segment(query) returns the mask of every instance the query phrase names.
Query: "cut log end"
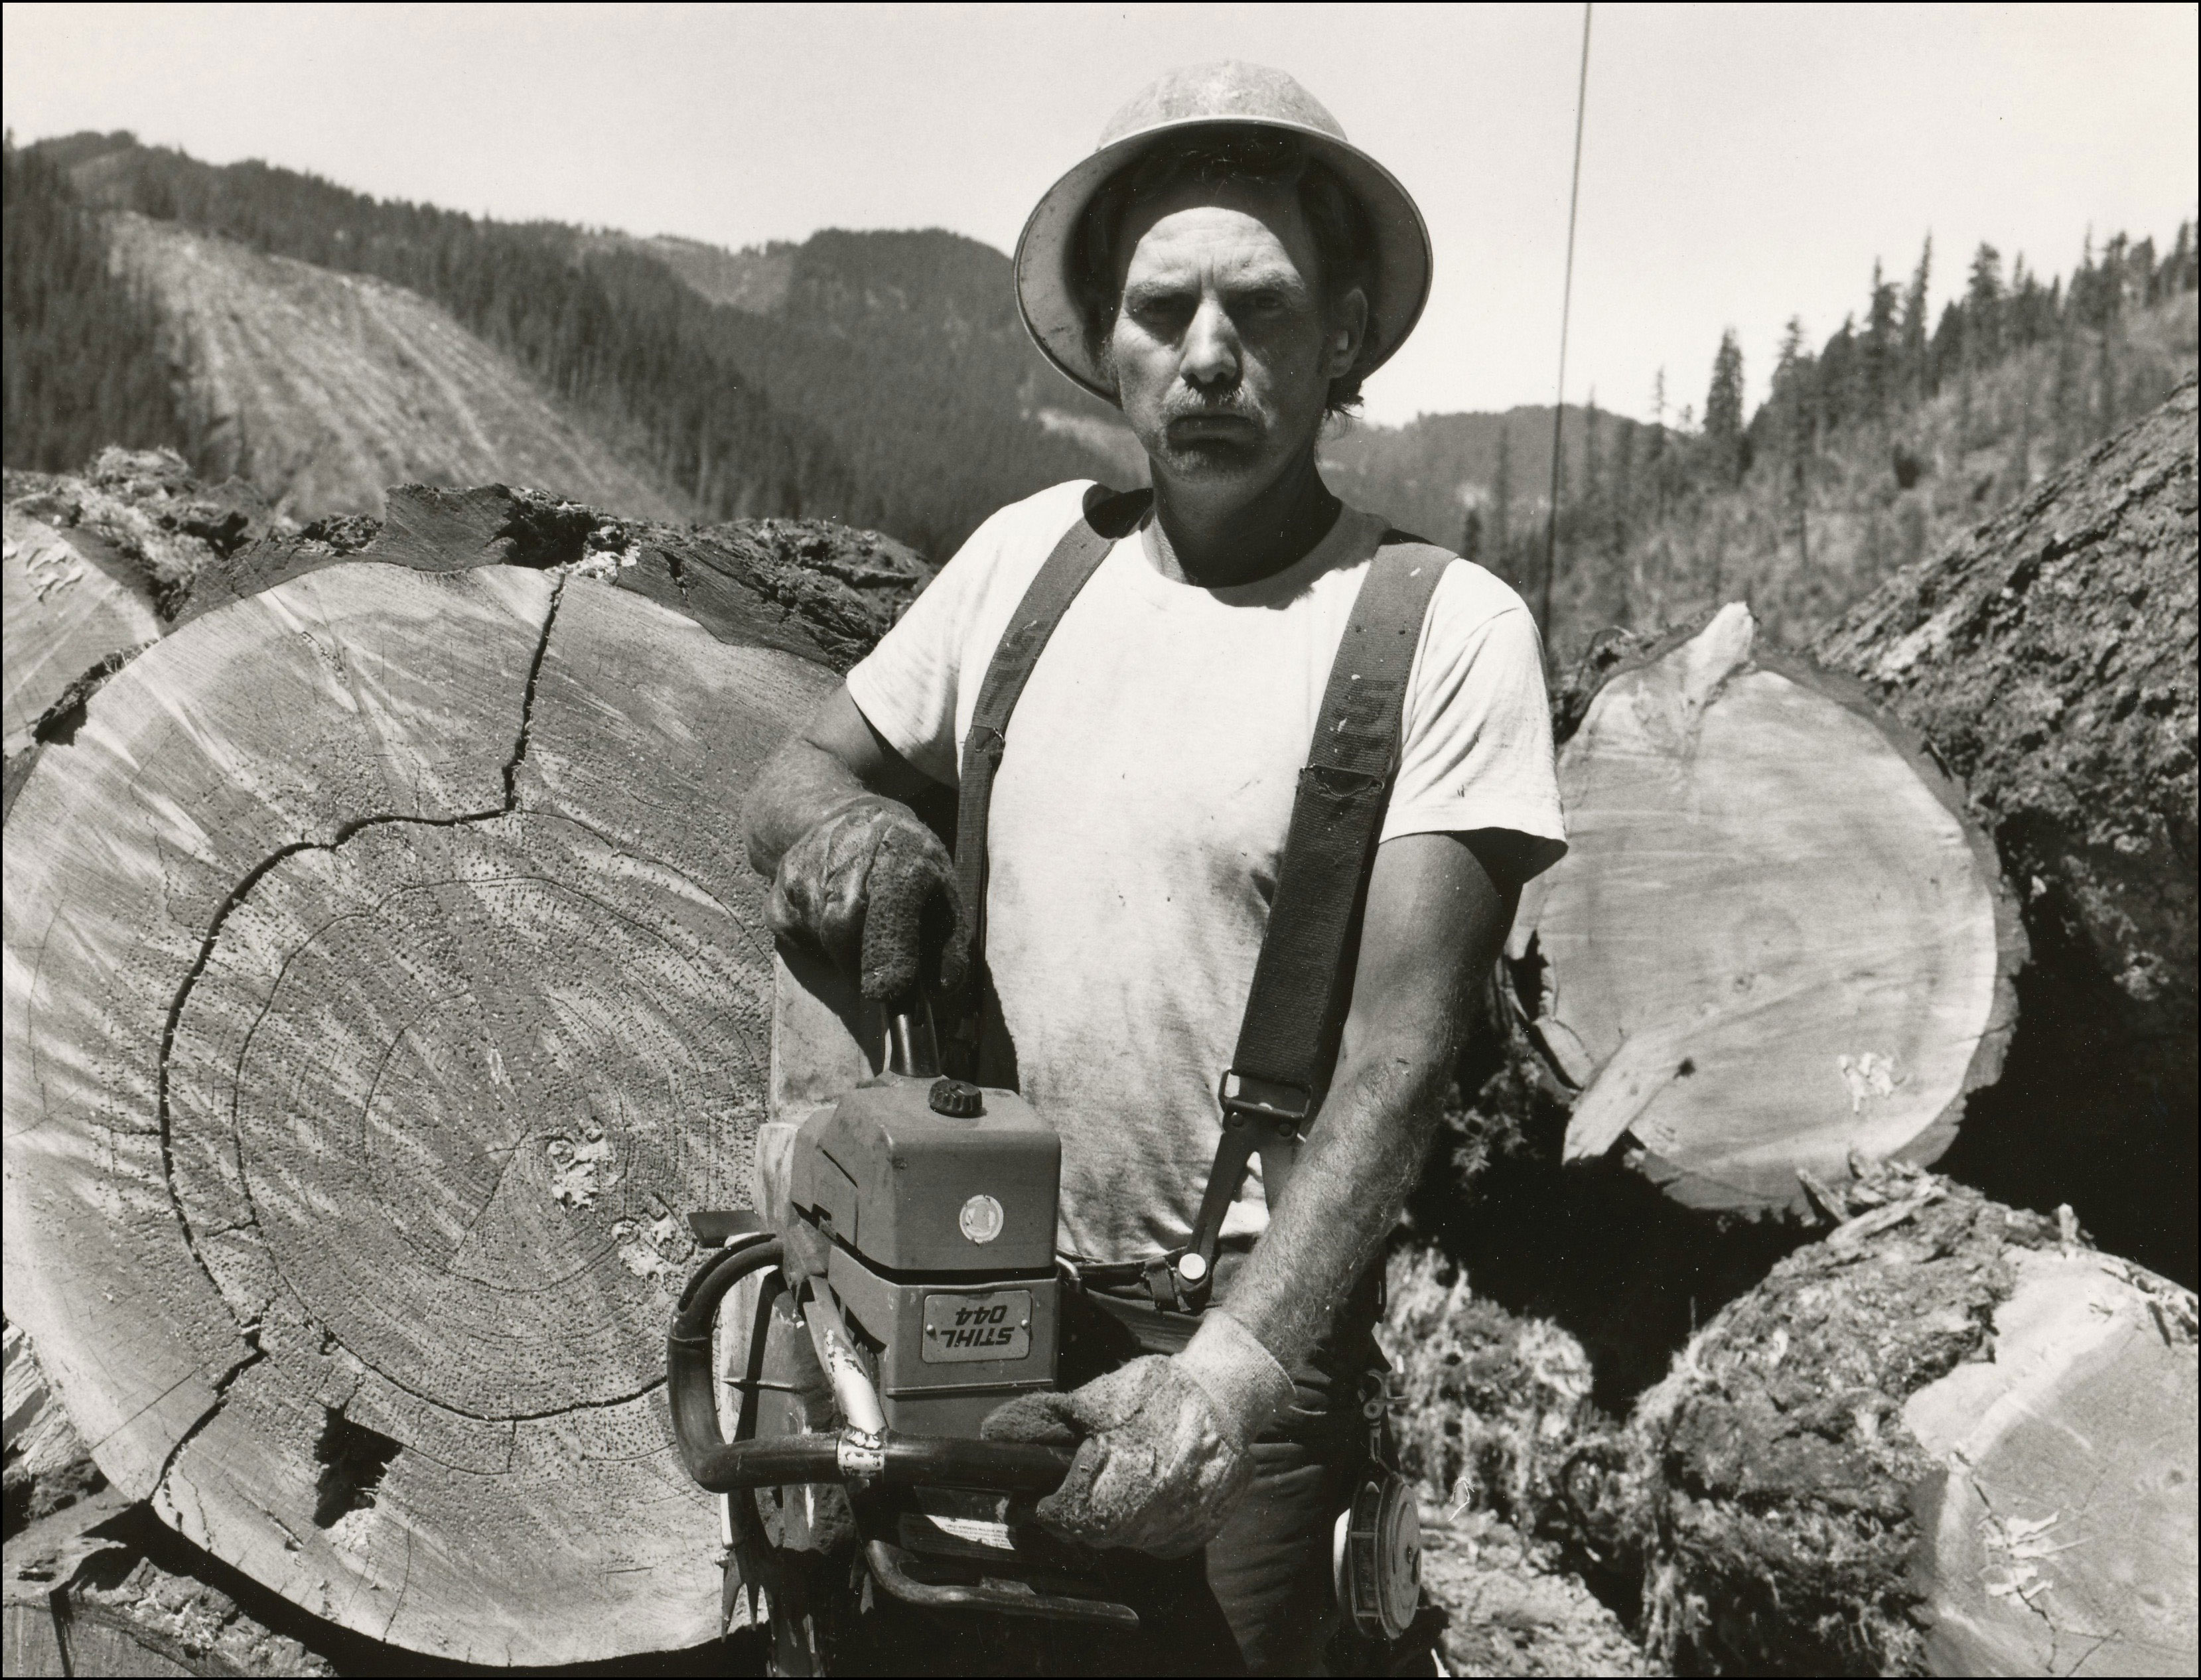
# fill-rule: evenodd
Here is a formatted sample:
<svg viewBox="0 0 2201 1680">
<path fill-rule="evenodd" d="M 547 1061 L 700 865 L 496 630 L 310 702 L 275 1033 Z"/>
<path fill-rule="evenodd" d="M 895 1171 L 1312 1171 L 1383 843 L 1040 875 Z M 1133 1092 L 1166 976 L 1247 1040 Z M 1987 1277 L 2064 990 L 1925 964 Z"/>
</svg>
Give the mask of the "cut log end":
<svg viewBox="0 0 2201 1680">
<path fill-rule="evenodd" d="M 195 620 L 125 667 L 91 702 L 84 727 L 29 771 L 9 814 L 6 987 L 9 1295 L 109 1477 L 195 1542 L 311 1612 L 372 1638 L 454 1659 L 526 1666 L 680 1648 L 717 1633 L 716 1514 L 678 1466 L 661 1392 L 664 1326 L 692 1252 L 688 1209 L 744 1205 L 768 1083 L 772 948 L 735 829 L 748 778 L 831 682 L 821 665 L 747 637 L 729 641 L 578 563 L 549 572 L 491 562 L 443 569 L 326 557 Z"/>
<path fill-rule="evenodd" d="M 1535 1042 L 1575 1102 L 1564 1149 L 1570 1160 L 1619 1153 L 1687 1204 L 1728 1211 L 1809 1210 L 1802 1173 L 1839 1184 L 1857 1159 L 1931 1161 L 1949 1144 L 1969 1093 L 1994 1078 L 2016 1017 L 2012 982 L 2025 943 L 1990 845 L 1910 733 L 1849 681 L 1758 645 L 1750 614 L 1738 603 L 1690 636 L 1612 667 L 1560 760 L 1573 849 L 1526 895 L 1509 949 Z"/>
<path fill-rule="evenodd" d="M 1864 1181 L 1874 1206 L 1777 1267 L 1758 1289 L 1723 1311 L 1639 1408 L 1630 1429 L 1635 1478 L 1623 1501 L 1644 1561 L 1646 1638 L 1667 1659 L 1700 1671 L 1734 1672 L 2192 1673 L 2195 1663 L 2196 1357 L 2192 1295 L 2140 1269 L 2084 1248 L 2058 1222 L 2012 1211 L 1934 1175 L 1888 1172 Z"/>
</svg>

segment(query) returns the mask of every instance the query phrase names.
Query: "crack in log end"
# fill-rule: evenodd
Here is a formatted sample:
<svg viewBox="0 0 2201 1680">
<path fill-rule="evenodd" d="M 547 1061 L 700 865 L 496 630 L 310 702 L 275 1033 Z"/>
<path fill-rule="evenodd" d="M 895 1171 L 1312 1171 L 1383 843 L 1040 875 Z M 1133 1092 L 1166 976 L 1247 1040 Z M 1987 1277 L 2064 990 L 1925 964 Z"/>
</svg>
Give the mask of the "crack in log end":
<svg viewBox="0 0 2201 1680">
<path fill-rule="evenodd" d="M 539 680 L 553 635 L 568 578 L 561 575 L 553 587 L 541 634 L 523 687 L 519 724 L 513 753 L 502 770 L 503 806 L 500 814 L 510 814 L 519 808 L 517 777 L 528 753 L 534 708 Z"/>
<path fill-rule="evenodd" d="M 228 1300 L 206 1257 L 176 1183 L 171 1077 L 175 1042 L 185 1010 L 214 951 L 228 919 L 272 870 L 291 857 L 310 850 L 336 851 L 367 828 L 402 824 L 452 828 L 488 821 L 512 814 L 518 808 L 517 775 L 527 753 L 537 687 L 562 598 L 566 579 L 562 577 L 554 584 L 521 693 L 520 715 L 512 752 L 502 769 L 503 800 L 497 808 L 438 818 L 378 813 L 339 825 L 327 841 L 300 841 L 279 848 L 249 870 L 216 907 L 190 967 L 173 998 L 163 1025 L 156 1069 L 156 1115 L 162 1180 L 180 1231 L 196 1264 L 219 1300 Z"/>
<path fill-rule="evenodd" d="M 111 652 L 70 682 L 32 725 L 32 736 L 35 742 L 50 745 L 71 745 L 86 718 L 89 701 L 112 675 L 152 643 L 149 642 Z"/>
<path fill-rule="evenodd" d="M 371 1428 L 353 1422 L 341 1411 L 325 1407 L 325 1424 L 314 1448 L 314 1459 L 323 1466 L 316 1483 L 315 1527 L 327 1530 L 350 1512 L 372 1508 L 377 1503 L 378 1491 L 390 1466 L 402 1449 L 402 1443 Z"/>
<path fill-rule="evenodd" d="M 167 1492 L 170 1478 L 187 1447 L 209 1427 L 222 1411 L 230 1389 L 244 1372 L 268 1358 L 267 1350 L 261 1345 L 258 1323 L 240 1326 L 247 1352 L 213 1382 L 211 1404 L 181 1433 L 166 1454 L 155 1484 L 155 1498 Z"/>
</svg>

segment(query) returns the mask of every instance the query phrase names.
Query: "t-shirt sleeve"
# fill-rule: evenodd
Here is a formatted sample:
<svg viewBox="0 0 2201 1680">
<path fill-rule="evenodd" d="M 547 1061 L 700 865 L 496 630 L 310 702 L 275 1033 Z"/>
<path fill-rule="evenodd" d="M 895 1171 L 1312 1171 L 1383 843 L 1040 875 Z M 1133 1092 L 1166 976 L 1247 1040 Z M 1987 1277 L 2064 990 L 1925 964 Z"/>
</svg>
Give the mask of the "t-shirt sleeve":
<svg viewBox="0 0 2201 1680">
<path fill-rule="evenodd" d="M 1502 829 L 1530 837 L 1529 876 L 1551 866 L 1568 849 L 1558 785 L 1540 635 L 1524 603 L 1499 580 L 1468 562 L 1455 561 L 1433 597 L 1406 708 L 1400 765 L 1382 831 L 1385 841 L 1406 834 Z"/>
<path fill-rule="evenodd" d="M 958 784 L 957 708 L 964 657 L 1000 558 L 1002 515 L 997 514 L 976 531 L 870 653 L 850 670 L 845 680 L 851 697 L 869 722 L 911 764 L 934 781 L 950 786 Z"/>
<path fill-rule="evenodd" d="M 892 747 L 925 776 L 948 787 L 958 785 L 960 755 L 959 708 L 966 673 L 975 690 L 1016 600 L 1059 537 L 1077 517 L 1089 480 L 1061 484 L 998 511 L 978 527 L 872 651 L 847 673 L 846 686 L 857 708 Z"/>
</svg>

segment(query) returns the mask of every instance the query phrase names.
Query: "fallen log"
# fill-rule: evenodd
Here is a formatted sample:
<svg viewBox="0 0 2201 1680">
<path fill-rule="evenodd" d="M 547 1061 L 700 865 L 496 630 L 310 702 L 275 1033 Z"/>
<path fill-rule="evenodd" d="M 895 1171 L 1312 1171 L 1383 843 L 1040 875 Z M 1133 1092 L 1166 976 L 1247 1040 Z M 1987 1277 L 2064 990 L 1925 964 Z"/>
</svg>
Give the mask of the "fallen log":
<svg viewBox="0 0 2201 1680">
<path fill-rule="evenodd" d="M 1807 1181 L 1842 1184 L 1854 1156 L 1932 1161 L 1952 1141 L 1969 1093 L 1995 1078 L 2016 1019 L 2011 980 L 2025 944 L 1992 848 L 1911 732 L 1850 681 L 1762 643 L 1747 608 L 1737 602 L 1695 631 L 1655 643 L 1608 667 L 1561 752 L 1560 772 L 1572 849 L 1526 891 L 1507 947 L 1513 989 L 1532 1044 L 1570 1106 L 1561 1154 L 1570 1162 L 1617 1154 L 1687 1206 L 1732 1212 L 1809 1211 Z"/>
<path fill-rule="evenodd" d="M 4 814 L 42 744 L 67 738 L 81 719 L 83 702 L 114 669 L 161 634 L 191 582 L 206 564 L 280 526 L 254 491 L 235 480 L 212 489 L 198 482 L 174 451 L 109 448 L 77 474 L 6 473 L 0 620 L 0 708 L 5 767 L 0 787 L 0 814 Z"/>
<path fill-rule="evenodd" d="M 1629 1427 L 1629 1466 L 1595 1501 L 1641 1560 L 1646 1645 L 1682 1671 L 1745 1673 L 2192 1674 L 2196 1665 L 2197 1372 L 2194 1295 L 2154 1274 L 2087 1247 L 2066 1209 L 2061 1220 L 2014 1211 L 1940 1177 L 1892 1168 L 1861 1178 L 1848 1194 L 1852 1216 L 1719 1313 L 1640 1404 Z"/>
<path fill-rule="evenodd" d="M 0 540 L 0 626 L 4 624 L 4 676 L 0 676 L 0 750 L 11 759 L 32 746 L 34 726 L 78 678 L 118 650 L 133 650 L 158 638 L 163 629 L 148 590 L 98 550 L 9 507 L 4 513 L 4 540 Z"/>
<path fill-rule="evenodd" d="M 2201 568 L 2196 386 L 2191 379 L 2166 403 L 1932 560 L 1905 571 L 1851 612 L 1815 645 L 1817 657 L 1860 678 L 1965 782 L 1972 810 L 1993 834 L 2022 903 L 2034 960 L 2018 984 L 2025 1021 L 2004 1078 L 1947 1169 L 2021 1204 L 2070 1201 L 2112 1247 L 2192 1283 L 2201 1272 L 2195 1221 L 2197 1068 L 2197 568 Z"/>
<path fill-rule="evenodd" d="M 389 522 L 346 521 L 257 546 L 204 571 L 176 629 L 107 682 L 70 743 L 45 749 L 9 811 L 4 936 L 7 1310 L 26 1327 L 108 1479 L 220 1560 L 341 1628 L 449 1659 L 535 1666 L 691 1646 L 718 1633 L 717 1514 L 678 1467 L 662 1396 L 662 1339 L 672 1297 L 693 1254 L 685 1211 L 746 1204 L 750 1143 L 767 1083 L 772 947 L 733 824 L 754 768 L 905 600 L 919 569 L 877 539 L 839 540 L 817 526 L 690 532 L 613 520 L 520 492 L 394 490 Z"/>
</svg>

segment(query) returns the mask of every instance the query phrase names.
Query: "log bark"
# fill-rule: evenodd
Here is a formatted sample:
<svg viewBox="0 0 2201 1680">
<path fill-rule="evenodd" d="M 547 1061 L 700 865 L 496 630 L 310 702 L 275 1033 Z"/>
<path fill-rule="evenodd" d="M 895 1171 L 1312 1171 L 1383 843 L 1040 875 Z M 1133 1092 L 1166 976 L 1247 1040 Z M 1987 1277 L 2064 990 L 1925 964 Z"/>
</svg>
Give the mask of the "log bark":
<svg viewBox="0 0 2201 1680">
<path fill-rule="evenodd" d="M 2088 1248 L 2066 1211 L 2061 1221 L 2013 1211 L 1943 1178 L 1889 1168 L 1852 1187 L 1852 1217 L 1722 1312 L 1640 1405 L 1629 1425 L 1630 1470 L 1606 1489 L 1609 1508 L 1643 1562 L 1646 1643 L 1684 1671 L 1749 1673 L 2192 1674 L 2195 1667 L 2197 1369 L 2194 1295 L 2150 1272 Z"/>
<path fill-rule="evenodd" d="M 664 1323 L 693 1249 L 681 1215 L 694 1206 L 745 1206 L 752 1137 L 767 1090 L 772 949 L 734 825 L 754 768 L 906 597 L 913 572 L 836 550 L 806 562 L 827 531 L 689 532 L 612 520 L 519 492 L 393 491 L 387 526 L 351 521 L 261 546 L 204 573 L 176 631 L 121 670 L 91 702 L 84 727 L 32 767 L 7 819 L 6 960 L 7 1294 L 109 1480 L 221 1560 L 340 1627 L 449 1659 L 535 1665 L 678 1648 L 718 1633 L 717 1513 L 678 1468 L 661 1394 Z M 825 565 L 891 574 L 848 584 Z"/>
<path fill-rule="evenodd" d="M 2192 1283 L 2201 1271 L 2195 1224 L 2197 1067 L 2197 568 L 2201 567 L 2196 465 L 2197 389 L 2191 380 L 2166 403 L 1935 558 L 1904 573 L 1853 610 L 1816 645 L 1817 657 L 1861 678 L 1965 783 L 1973 810 L 1993 835 L 2022 904 L 2034 960 L 2019 985 L 2026 1022 L 2000 1089 L 1982 1100 L 1985 1119 L 1947 1166 L 2006 1199 L 2043 1205 L 2069 1200 L 2111 1245 Z"/>
<path fill-rule="evenodd" d="M 1747 608 L 1736 603 L 1696 631 L 1657 643 L 1608 670 L 1561 753 L 1560 772 L 1572 843 L 1569 855 L 1525 893 L 1507 950 L 1530 1037 L 1571 1102 L 1562 1157 L 1574 1162 L 1617 1154 L 1687 1205 L 1730 1212 L 1808 1211 L 1807 1179 L 1840 1185 L 1858 1158 L 1930 1161 L 1949 1145 L 1969 1093 L 1995 1078 L 2016 1018 L 2012 979 L 2024 943 L 1991 846 L 1910 732 L 1850 681 L 1761 644 Z"/>
</svg>

